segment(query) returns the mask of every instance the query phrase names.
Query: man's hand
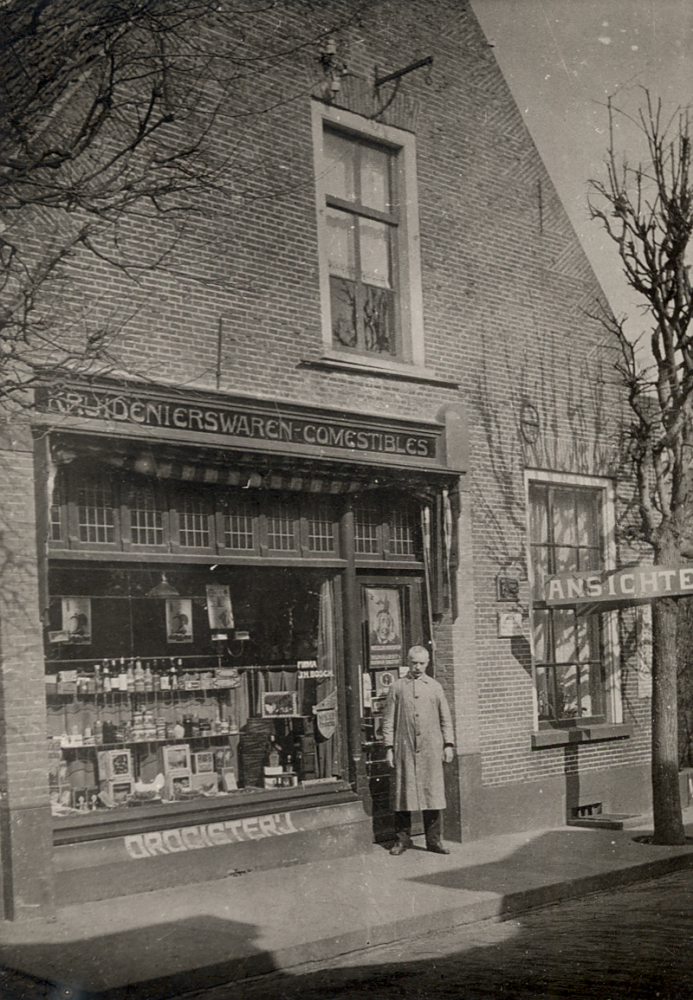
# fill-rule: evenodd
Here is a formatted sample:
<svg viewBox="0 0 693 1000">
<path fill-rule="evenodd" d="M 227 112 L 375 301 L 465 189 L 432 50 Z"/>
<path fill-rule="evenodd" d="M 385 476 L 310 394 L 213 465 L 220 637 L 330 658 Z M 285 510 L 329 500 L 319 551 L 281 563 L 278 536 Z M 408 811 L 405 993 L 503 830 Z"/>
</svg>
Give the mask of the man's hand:
<svg viewBox="0 0 693 1000">
<path fill-rule="evenodd" d="M 454 748 L 449 746 L 444 748 L 444 755 L 443 759 L 445 763 L 452 763 L 454 756 Z"/>
<path fill-rule="evenodd" d="M 388 748 L 386 752 L 386 763 L 390 768 L 394 768 L 394 753 L 392 748 Z"/>
</svg>

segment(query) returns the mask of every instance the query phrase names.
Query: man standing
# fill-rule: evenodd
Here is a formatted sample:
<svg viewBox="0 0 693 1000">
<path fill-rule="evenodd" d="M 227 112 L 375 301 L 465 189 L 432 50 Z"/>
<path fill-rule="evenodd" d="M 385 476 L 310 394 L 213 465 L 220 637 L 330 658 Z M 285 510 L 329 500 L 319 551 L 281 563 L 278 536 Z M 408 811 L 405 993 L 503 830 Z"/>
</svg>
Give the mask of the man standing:
<svg viewBox="0 0 693 1000">
<path fill-rule="evenodd" d="M 389 853 L 398 857 L 411 845 L 411 811 L 422 811 L 427 851 L 447 855 L 450 851 L 441 843 L 442 825 L 441 811 L 446 806 L 442 762 L 450 763 L 453 759 L 454 737 L 450 710 L 441 685 L 425 672 L 430 656 L 423 646 L 413 646 L 408 653 L 409 673 L 390 687 L 383 712 L 383 735 L 388 765 L 395 769 L 394 784 L 394 811 L 396 842 Z"/>
</svg>

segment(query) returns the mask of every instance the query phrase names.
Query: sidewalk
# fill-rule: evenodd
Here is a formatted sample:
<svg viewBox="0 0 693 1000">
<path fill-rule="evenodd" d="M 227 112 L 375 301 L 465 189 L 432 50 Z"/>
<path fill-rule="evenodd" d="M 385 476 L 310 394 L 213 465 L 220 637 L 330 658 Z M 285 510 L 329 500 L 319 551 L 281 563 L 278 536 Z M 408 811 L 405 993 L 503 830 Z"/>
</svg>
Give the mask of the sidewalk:
<svg viewBox="0 0 693 1000">
<path fill-rule="evenodd" d="M 634 839 L 651 832 L 651 822 L 643 816 L 641 825 L 624 830 L 565 828 L 496 836 L 466 845 L 450 844 L 451 854 L 445 858 L 416 848 L 395 859 L 376 844 L 363 855 L 273 870 L 239 873 L 218 881 L 65 907 L 54 922 L 0 923 L 0 965 L 39 980 L 72 985 L 85 996 L 113 1000 L 154 1000 L 276 971 L 456 925 L 487 919 L 502 919 L 534 907 L 657 876 L 693 865 L 693 842 L 680 847 L 650 846 Z M 3 980 L 0 972 L 0 993 L 13 1000 L 11 977 Z M 687 833 L 693 837 L 693 806 L 684 812 Z M 20 995 L 30 1000 L 35 996 L 27 987 Z"/>
</svg>

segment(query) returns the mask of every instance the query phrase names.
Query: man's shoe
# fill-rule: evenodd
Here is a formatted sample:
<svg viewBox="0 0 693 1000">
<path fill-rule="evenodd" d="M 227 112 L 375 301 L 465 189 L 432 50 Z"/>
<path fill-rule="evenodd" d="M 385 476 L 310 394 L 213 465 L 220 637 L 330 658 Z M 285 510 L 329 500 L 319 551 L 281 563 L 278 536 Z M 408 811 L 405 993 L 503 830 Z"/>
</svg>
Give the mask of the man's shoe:
<svg viewBox="0 0 693 1000">
<path fill-rule="evenodd" d="M 395 856 L 399 856 L 403 854 L 407 849 L 406 845 L 401 843 L 396 843 L 389 851 L 390 855 Z"/>
<path fill-rule="evenodd" d="M 438 854 L 445 855 L 450 855 L 450 850 L 441 844 L 429 844 L 426 848 L 427 851 Z"/>
</svg>

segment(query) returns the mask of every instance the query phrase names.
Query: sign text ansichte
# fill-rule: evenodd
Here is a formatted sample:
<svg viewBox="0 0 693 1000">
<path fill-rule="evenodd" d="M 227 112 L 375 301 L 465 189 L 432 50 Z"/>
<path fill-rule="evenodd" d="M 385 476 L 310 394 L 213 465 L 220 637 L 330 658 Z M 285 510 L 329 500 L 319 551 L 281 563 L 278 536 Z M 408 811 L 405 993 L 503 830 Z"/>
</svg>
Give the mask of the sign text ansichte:
<svg viewBox="0 0 693 1000">
<path fill-rule="evenodd" d="M 678 567 L 652 566 L 637 567 L 616 572 L 592 571 L 558 574 L 545 581 L 545 597 L 547 605 L 566 605 L 604 602 L 646 600 L 667 596 L 680 596 L 693 593 L 693 564 Z"/>
</svg>

